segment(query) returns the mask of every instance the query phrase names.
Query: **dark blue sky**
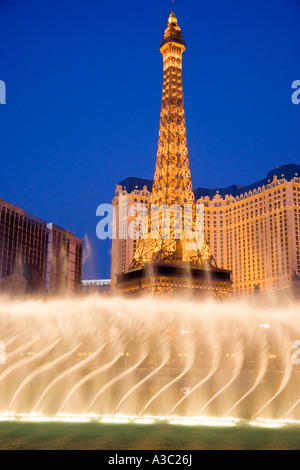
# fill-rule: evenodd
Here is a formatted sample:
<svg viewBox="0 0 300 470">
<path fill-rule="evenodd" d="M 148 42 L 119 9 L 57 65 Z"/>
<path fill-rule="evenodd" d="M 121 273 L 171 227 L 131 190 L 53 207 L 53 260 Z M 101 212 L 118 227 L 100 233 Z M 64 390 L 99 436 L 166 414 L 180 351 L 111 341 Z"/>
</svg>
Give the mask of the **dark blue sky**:
<svg viewBox="0 0 300 470">
<path fill-rule="evenodd" d="M 116 183 L 129 176 L 153 178 L 157 146 L 162 80 L 162 59 L 159 48 L 170 11 L 174 6 L 187 47 L 184 57 L 183 81 L 190 162 L 194 187 L 202 186 L 210 188 L 235 184 L 245 185 L 265 177 L 268 170 L 287 163 L 300 163 L 300 106 L 291 104 L 292 82 L 300 79 L 299 45 L 300 41 L 300 0 L 212 0 L 208 2 L 179 0 L 172 4 L 170 0 L 109 1 L 83 0 L 0 0 L 0 40 L 1 48 L 0 79 L 5 81 L 7 89 L 7 104 L 0 107 L 0 148 L 1 164 L 0 197 L 40 217 L 70 230 L 80 237 L 89 236 L 94 258 L 84 269 L 84 278 L 110 278 L 110 242 L 96 239 L 96 209 L 99 204 L 111 202 Z"/>
</svg>

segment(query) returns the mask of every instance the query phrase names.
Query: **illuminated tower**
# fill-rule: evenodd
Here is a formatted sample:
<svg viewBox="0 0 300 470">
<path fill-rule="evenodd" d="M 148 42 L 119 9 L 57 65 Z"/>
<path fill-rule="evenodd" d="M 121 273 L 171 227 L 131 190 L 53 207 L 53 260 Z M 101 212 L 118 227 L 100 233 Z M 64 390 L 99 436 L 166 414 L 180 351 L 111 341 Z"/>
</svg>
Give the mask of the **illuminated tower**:
<svg viewBox="0 0 300 470">
<path fill-rule="evenodd" d="M 139 244 L 128 272 L 117 276 L 117 291 L 124 293 L 132 292 L 136 289 L 151 292 L 172 292 L 193 287 L 199 289 L 212 290 L 213 278 L 217 273 L 221 275 L 219 287 L 227 291 L 231 284 L 229 272 L 219 270 L 216 266 L 210 250 L 204 239 L 204 229 L 201 216 L 201 208 L 196 207 L 192 184 L 187 145 L 184 105 L 182 78 L 182 55 L 185 50 L 185 45 L 175 13 L 172 11 L 169 17 L 163 40 L 160 46 L 160 50 L 163 56 L 163 85 L 160 122 L 157 158 L 151 198 L 151 206 L 141 240 Z"/>
<path fill-rule="evenodd" d="M 178 203 L 182 206 L 187 203 L 193 204 L 194 200 L 188 156 L 186 132 L 184 106 L 182 78 L 182 55 L 185 50 L 185 44 L 174 12 L 172 11 L 168 21 L 168 26 L 165 31 L 163 43 L 161 43 L 160 50 L 163 56 L 163 84 L 160 125 L 157 157 L 151 203 L 154 204 L 161 204 L 165 203 L 170 206 L 173 204 Z"/>
</svg>

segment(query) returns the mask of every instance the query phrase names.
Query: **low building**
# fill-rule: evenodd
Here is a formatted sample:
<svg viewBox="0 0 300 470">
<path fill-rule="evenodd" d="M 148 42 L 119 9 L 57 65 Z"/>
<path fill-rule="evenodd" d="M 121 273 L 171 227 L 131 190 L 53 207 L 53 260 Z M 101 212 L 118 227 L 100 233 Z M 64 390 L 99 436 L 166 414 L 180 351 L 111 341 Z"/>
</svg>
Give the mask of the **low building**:
<svg viewBox="0 0 300 470">
<path fill-rule="evenodd" d="M 111 292 L 111 280 L 109 279 L 103 279 L 101 280 L 83 280 L 82 283 L 82 292 L 86 294 L 90 294 L 97 293 L 109 295 Z"/>
</svg>

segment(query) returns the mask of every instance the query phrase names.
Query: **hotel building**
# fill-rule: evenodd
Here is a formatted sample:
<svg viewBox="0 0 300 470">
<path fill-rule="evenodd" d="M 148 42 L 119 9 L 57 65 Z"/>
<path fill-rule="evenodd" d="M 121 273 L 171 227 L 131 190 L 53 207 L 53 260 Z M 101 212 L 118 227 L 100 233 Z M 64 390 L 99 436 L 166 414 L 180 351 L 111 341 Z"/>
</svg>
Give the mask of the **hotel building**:
<svg viewBox="0 0 300 470">
<path fill-rule="evenodd" d="M 67 230 L 61 228 L 54 224 L 45 221 L 5 201 L 0 198 L 0 281 L 18 270 L 23 266 L 29 266 L 38 271 L 49 293 L 54 294 L 71 291 L 75 291 L 81 287 L 82 256 L 83 241 Z"/>
<path fill-rule="evenodd" d="M 212 251 L 218 267 L 232 271 L 233 291 L 236 295 L 255 292 L 277 291 L 290 286 L 293 279 L 300 276 L 300 165 L 287 164 L 268 172 L 267 177 L 247 186 L 232 186 L 225 188 L 209 189 L 200 187 L 194 190 L 196 201 L 204 206 L 204 229 L 206 240 Z M 149 205 L 152 188 L 152 181 L 139 178 L 128 178 L 117 184 L 113 202 L 116 212 L 116 236 L 112 243 L 112 264 L 111 271 L 113 288 L 117 273 L 128 271 L 139 241 L 127 236 L 129 224 L 134 223 L 136 217 L 127 215 L 130 208 L 135 204 Z M 119 226 L 119 218 L 122 214 L 122 227 Z"/>
</svg>

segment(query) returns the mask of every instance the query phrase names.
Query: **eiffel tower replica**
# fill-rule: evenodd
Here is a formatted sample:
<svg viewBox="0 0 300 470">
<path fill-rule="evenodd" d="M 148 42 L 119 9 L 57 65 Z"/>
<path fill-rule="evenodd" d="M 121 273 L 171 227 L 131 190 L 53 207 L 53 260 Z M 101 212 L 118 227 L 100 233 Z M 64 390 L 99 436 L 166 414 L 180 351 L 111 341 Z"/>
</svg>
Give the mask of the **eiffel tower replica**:
<svg viewBox="0 0 300 470">
<path fill-rule="evenodd" d="M 147 229 L 140 240 L 129 270 L 124 273 L 117 274 L 116 293 L 125 295 L 158 294 L 162 295 L 187 294 L 211 295 L 218 298 L 229 297 L 231 290 L 231 272 L 217 267 L 210 249 L 204 238 L 203 216 L 201 219 L 201 209 L 197 212 L 190 171 L 187 145 L 182 78 L 182 55 L 186 48 L 175 13 L 172 10 L 160 49 L 163 56 L 163 85 L 158 149 L 152 194 L 146 224 Z"/>
</svg>

